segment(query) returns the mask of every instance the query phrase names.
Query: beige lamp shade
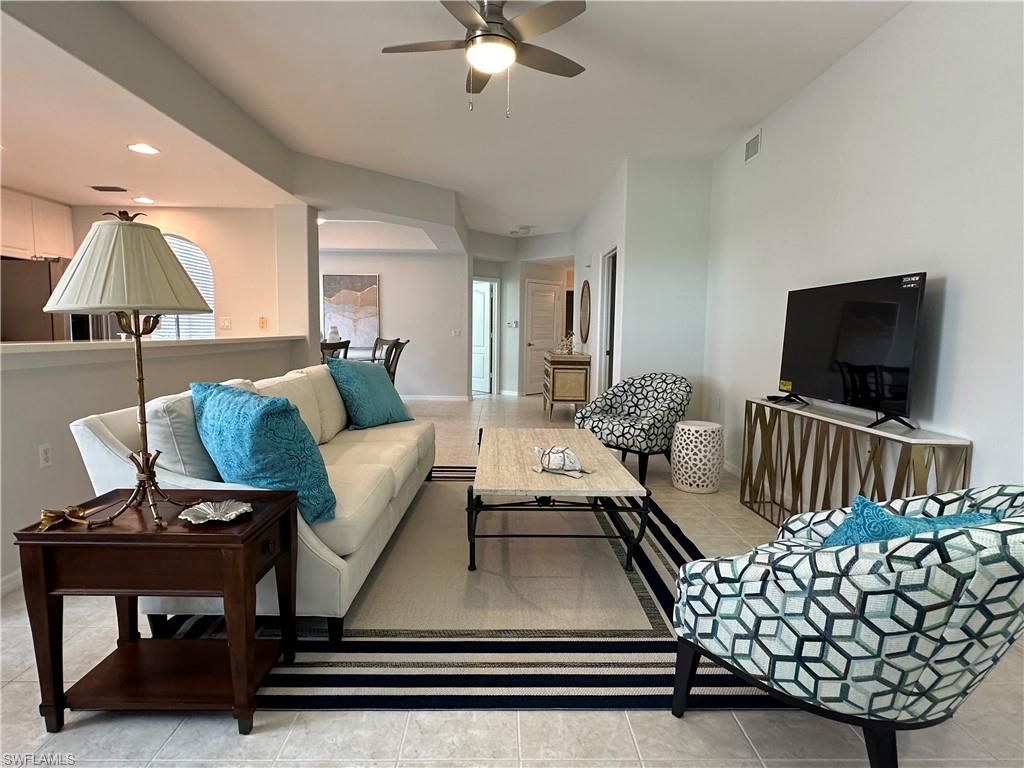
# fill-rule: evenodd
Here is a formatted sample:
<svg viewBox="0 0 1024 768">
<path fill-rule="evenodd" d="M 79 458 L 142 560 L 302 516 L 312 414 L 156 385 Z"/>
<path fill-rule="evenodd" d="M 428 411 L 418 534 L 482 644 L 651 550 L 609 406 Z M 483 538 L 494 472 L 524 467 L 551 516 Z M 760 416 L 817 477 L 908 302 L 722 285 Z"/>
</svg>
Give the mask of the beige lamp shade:
<svg viewBox="0 0 1024 768">
<path fill-rule="evenodd" d="M 95 222 L 44 307 L 44 312 L 99 314 L 108 312 L 139 310 L 143 315 L 208 313 L 212 311 L 168 245 L 157 227 L 137 222 L 110 220 Z"/>
</svg>

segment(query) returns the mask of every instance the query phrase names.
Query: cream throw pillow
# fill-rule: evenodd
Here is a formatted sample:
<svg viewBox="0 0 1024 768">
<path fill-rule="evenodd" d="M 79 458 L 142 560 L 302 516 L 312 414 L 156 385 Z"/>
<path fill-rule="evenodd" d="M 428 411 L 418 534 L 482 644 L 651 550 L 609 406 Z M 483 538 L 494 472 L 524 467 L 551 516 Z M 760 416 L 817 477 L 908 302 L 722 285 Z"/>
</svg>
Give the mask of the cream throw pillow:
<svg viewBox="0 0 1024 768">
<path fill-rule="evenodd" d="M 320 414 L 321 433 L 317 438 L 319 444 L 327 443 L 346 427 L 348 423 L 348 414 L 336 384 L 327 366 L 322 364 L 308 367 L 290 373 L 304 373 L 311 381 L 315 392 Z"/>
<path fill-rule="evenodd" d="M 304 372 L 296 371 L 283 376 L 254 381 L 255 390 L 259 395 L 285 398 L 298 409 L 300 417 L 309 430 L 315 441 L 319 443 L 321 434 L 321 422 L 317 396 L 314 390 L 312 381 Z"/>
</svg>

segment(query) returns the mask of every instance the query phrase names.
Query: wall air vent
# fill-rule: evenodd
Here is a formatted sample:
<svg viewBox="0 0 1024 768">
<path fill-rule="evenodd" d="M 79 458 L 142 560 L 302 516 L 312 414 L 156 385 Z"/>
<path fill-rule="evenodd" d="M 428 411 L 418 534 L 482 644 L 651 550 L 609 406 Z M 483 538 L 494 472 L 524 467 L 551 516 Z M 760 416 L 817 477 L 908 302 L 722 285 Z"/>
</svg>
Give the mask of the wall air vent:
<svg viewBox="0 0 1024 768">
<path fill-rule="evenodd" d="M 746 141 L 745 146 L 745 163 L 749 162 L 759 154 L 761 149 L 761 142 L 762 136 L 760 128 L 753 136 Z"/>
<path fill-rule="evenodd" d="M 127 192 L 127 189 L 120 186 L 110 185 L 92 185 L 91 188 L 98 192 L 110 192 L 123 193 Z"/>
</svg>

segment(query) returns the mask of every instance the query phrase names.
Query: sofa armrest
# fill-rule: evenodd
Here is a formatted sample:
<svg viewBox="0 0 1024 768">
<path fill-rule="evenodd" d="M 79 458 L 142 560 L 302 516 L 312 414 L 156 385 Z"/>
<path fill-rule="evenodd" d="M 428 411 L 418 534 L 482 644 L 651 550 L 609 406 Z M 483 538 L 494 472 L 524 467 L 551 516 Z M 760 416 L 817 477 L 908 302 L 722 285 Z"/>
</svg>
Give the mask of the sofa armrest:
<svg viewBox="0 0 1024 768">
<path fill-rule="evenodd" d="M 167 469 L 156 468 L 156 479 L 162 489 L 199 489 L 222 490 L 260 490 L 260 489 L 242 484 L 220 482 L 194 478 L 176 473 Z"/>
</svg>

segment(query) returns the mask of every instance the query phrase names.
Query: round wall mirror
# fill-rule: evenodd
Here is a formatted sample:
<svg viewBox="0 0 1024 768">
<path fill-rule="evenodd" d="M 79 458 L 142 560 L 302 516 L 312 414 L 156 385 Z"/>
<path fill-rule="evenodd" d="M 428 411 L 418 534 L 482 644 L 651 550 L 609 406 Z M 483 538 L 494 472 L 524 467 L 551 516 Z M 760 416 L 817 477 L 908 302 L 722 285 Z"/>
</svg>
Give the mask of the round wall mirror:
<svg viewBox="0 0 1024 768">
<path fill-rule="evenodd" d="M 591 292 L 590 285 L 588 280 L 584 280 L 581 288 L 580 303 L 580 339 L 582 343 L 587 343 L 589 336 L 591 316 Z"/>
</svg>

